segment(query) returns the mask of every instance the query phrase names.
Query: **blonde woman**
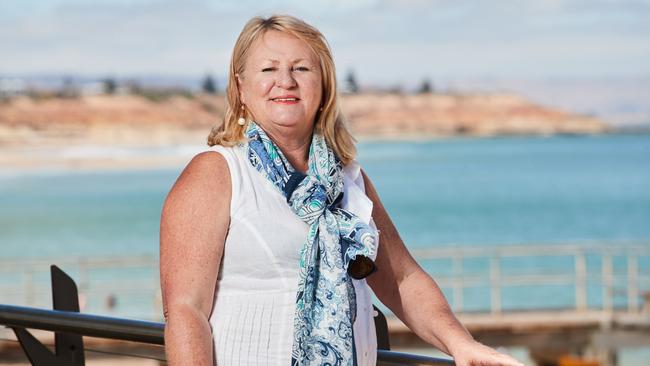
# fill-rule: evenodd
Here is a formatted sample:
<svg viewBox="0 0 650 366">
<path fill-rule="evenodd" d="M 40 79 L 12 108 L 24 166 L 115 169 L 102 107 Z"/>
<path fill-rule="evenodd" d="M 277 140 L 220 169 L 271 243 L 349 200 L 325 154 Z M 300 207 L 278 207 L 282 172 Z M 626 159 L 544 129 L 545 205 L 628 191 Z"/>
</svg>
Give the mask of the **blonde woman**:
<svg viewBox="0 0 650 366">
<path fill-rule="evenodd" d="M 274 16 L 267 18 L 252 18 L 244 27 L 233 50 L 227 91 L 228 107 L 223 123 L 209 134 L 210 150 L 194 156 L 170 191 L 163 209 L 161 221 L 160 270 L 166 321 L 165 338 L 168 362 L 173 365 L 376 365 L 376 343 L 371 300 L 371 291 L 421 338 L 454 357 L 457 365 L 522 365 L 515 360 L 475 341 L 456 319 L 435 281 L 421 269 L 406 249 L 370 181 L 355 160 L 354 142 L 339 111 L 334 63 L 328 45 L 319 30 L 291 16 Z"/>
</svg>

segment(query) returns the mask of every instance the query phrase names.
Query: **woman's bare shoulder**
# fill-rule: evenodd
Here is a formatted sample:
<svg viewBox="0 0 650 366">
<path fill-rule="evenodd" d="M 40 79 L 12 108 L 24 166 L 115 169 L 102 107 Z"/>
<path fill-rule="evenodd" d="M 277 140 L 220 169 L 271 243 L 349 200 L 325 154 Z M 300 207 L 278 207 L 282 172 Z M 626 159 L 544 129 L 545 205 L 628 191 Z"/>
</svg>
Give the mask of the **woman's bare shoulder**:
<svg viewBox="0 0 650 366">
<path fill-rule="evenodd" d="M 217 151 L 210 150 L 212 151 L 206 151 L 196 154 L 190 161 L 184 169 L 183 174 L 187 174 L 195 176 L 223 176 L 229 174 L 227 161 L 223 154 Z"/>
<path fill-rule="evenodd" d="M 229 168 L 226 158 L 220 153 L 216 151 L 205 151 L 195 155 L 189 162 L 184 169 L 177 180 L 176 184 L 180 183 L 184 185 L 190 184 L 199 186 L 204 185 L 208 188 L 210 186 L 217 186 L 229 183 Z"/>
<path fill-rule="evenodd" d="M 225 158 L 221 153 L 214 151 L 205 151 L 195 155 L 186 166 L 176 181 L 169 193 L 166 201 L 166 206 L 187 207 L 190 202 L 192 202 L 191 206 L 195 208 L 204 204 L 216 205 L 214 204 L 229 205 L 230 197 L 231 183 L 228 164 Z"/>
</svg>

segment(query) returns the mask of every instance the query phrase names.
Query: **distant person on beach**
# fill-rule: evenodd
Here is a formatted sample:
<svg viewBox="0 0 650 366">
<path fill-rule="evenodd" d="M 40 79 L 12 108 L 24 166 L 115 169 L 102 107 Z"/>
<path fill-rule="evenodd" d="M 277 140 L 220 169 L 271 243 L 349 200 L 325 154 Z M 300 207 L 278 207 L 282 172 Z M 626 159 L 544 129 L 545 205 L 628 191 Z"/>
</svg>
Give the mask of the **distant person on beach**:
<svg viewBox="0 0 650 366">
<path fill-rule="evenodd" d="M 227 89 L 227 108 L 224 120 L 207 138 L 211 149 L 192 158 L 170 191 L 162 210 L 160 240 L 160 267 L 164 309 L 166 354 L 170 365 L 376 365 L 377 349 L 370 290 L 420 337 L 453 357 L 458 366 L 479 365 L 521 366 L 517 360 L 475 341 L 454 315 L 437 284 L 412 258 L 399 236 L 371 182 L 356 160 L 354 140 L 346 128 L 339 106 L 335 70 L 330 49 L 320 31 L 290 15 L 251 19 L 244 27 L 233 49 Z"/>
</svg>

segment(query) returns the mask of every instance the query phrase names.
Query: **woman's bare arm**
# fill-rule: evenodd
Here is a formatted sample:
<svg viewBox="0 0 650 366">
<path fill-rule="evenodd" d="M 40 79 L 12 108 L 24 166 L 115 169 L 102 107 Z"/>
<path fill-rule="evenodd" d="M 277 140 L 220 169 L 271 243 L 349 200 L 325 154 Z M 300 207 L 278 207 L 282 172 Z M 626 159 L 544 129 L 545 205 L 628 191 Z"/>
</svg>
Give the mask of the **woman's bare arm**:
<svg viewBox="0 0 650 366">
<path fill-rule="evenodd" d="M 215 287 L 229 222 L 231 187 L 230 177 L 227 164 L 223 156 L 215 152 L 204 152 L 194 157 L 181 174 L 165 200 L 161 216 L 160 239 L 160 270 L 163 305 L 166 321 L 165 334 L 166 354 L 169 365 L 213 365 L 212 336 L 208 320 L 212 309 Z"/>
<path fill-rule="evenodd" d="M 451 354 L 449 347 L 443 340 L 449 338 L 472 339 L 466 329 L 461 325 L 453 314 L 443 294 L 433 279 L 420 267 L 407 250 L 395 227 L 382 204 L 374 187 L 363 171 L 366 193 L 373 203 L 372 217 L 380 233 L 380 241 L 376 263 L 378 270 L 367 278 L 367 282 L 381 301 L 392 310 L 394 314 L 421 338 L 446 353 Z"/>
<path fill-rule="evenodd" d="M 363 171 L 366 193 L 373 203 L 372 217 L 380 231 L 378 255 L 376 261 L 377 271 L 367 278 L 367 282 L 379 299 L 383 303 L 416 334 L 424 340 L 453 357 L 457 366 L 474 365 L 497 365 L 518 366 L 522 364 L 509 356 L 502 354 L 477 342 L 473 338 L 455 316 L 438 285 L 417 263 L 407 250 L 395 227 L 382 204 L 374 187 Z"/>
</svg>

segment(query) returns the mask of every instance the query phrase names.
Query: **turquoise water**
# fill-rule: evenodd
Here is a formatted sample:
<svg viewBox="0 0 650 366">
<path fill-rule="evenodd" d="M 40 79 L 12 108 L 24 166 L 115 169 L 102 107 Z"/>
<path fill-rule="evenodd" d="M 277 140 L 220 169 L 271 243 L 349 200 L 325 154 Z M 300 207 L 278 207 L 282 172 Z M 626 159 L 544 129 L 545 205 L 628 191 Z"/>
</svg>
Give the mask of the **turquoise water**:
<svg viewBox="0 0 650 366">
<path fill-rule="evenodd" d="M 366 144 L 361 147 L 361 160 L 378 190 L 405 241 L 412 247 L 452 244 L 499 244 L 540 242 L 547 243 L 586 240 L 650 239 L 650 136 L 615 135 L 593 137 L 507 138 L 446 140 L 438 142 L 383 144 Z"/>
<path fill-rule="evenodd" d="M 610 135 L 591 137 L 509 137 L 480 139 L 468 138 L 419 142 L 364 142 L 359 145 L 359 160 L 372 180 L 406 244 L 412 249 L 452 246 L 486 246 L 514 244 L 642 241 L 650 245 L 650 135 Z M 82 171 L 60 170 L 21 172 L 0 170 L 0 259 L 11 260 L 54 257 L 98 257 L 136 255 L 157 255 L 159 217 L 164 198 L 182 168 L 111 171 Z M 502 289 L 503 309 L 573 306 L 575 290 L 572 284 L 541 286 L 513 286 Z M 541 273 L 575 273 L 573 258 L 557 256 L 548 258 L 503 258 L 500 263 L 503 275 Z M 463 263 L 463 273 L 484 276 L 485 282 L 463 289 L 464 309 L 468 311 L 489 309 L 490 293 L 488 278 L 489 258 L 466 258 Z M 123 301 L 125 313 L 148 316 L 152 311 L 153 288 L 136 301 L 131 293 Z M 88 274 L 90 281 L 110 291 L 110 281 L 132 282 L 130 272 L 109 272 L 97 270 Z M 436 278 L 451 275 L 452 260 L 422 260 L 421 264 Z M 587 293 L 588 306 L 599 307 L 602 302 L 603 290 L 599 284 L 590 284 Z M 614 271 L 622 274 L 617 287 L 625 286 L 626 257 L 614 257 Z M 602 267 L 600 258 L 587 256 L 587 272 L 598 278 Z M 155 268 L 135 276 L 154 287 Z M 639 258 L 639 273 L 650 275 L 650 257 Z M 5 275 L 0 284 L 25 282 L 19 275 Z M 102 311 L 101 295 L 88 296 L 96 309 Z M 33 279 L 47 285 L 47 267 Z M 614 305 L 625 305 L 625 296 L 619 296 Z M 451 288 L 442 288 L 452 302 Z M 79 276 L 76 268 L 70 268 L 74 277 Z"/>
<path fill-rule="evenodd" d="M 616 243 L 631 240 L 650 242 L 650 135 L 612 135 L 591 137 L 509 137 L 480 139 L 468 138 L 423 142 L 364 142 L 359 145 L 359 159 L 375 186 L 407 245 L 412 248 L 459 245 L 463 246 L 604 241 Z M 72 256 L 94 257 L 157 254 L 159 215 L 164 198 L 183 166 L 179 166 L 163 170 L 86 171 L 53 170 L 27 173 L 0 169 L 0 260 Z M 502 290 L 503 308 L 565 307 L 573 302 L 574 291 L 571 285 L 540 287 L 509 287 Z M 572 258 L 555 257 L 550 260 L 530 258 L 502 259 L 503 274 L 513 273 L 573 271 Z M 119 294 L 117 315 L 141 318 L 157 318 L 152 291 L 136 291 Z M 91 283 L 110 287 L 116 282 L 155 281 L 155 269 L 125 271 L 96 270 L 89 273 Z M 481 310 L 489 306 L 489 288 L 485 284 L 464 289 L 465 310 Z M 103 302 L 110 288 L 87 293 L 88 313 L 108 313 Z M 452 271 L 450 261 L 431 260 L 421 263 L 433 274 L 447 275 Z M 484 273 L 489 264 L 487 258 L 467 259 L 463 265 L 466 272 Z M 596 286 L 588 289 L 588 304 L 598 306 L 603 290 Z M 587 257 L 587 270 L 599 275 L 600 259 Z M 625 258 L 614 258 L 614 271 L 626 272 Z M 650 258 L 639 261 L 639 273 L 650 271 Z M 34 279 L 48 285 L 45 267 Z M 3 280 L 18 282 L 24 279 L 7 276 Z M 70 273 L 76 280 L 81 275 L 73 268 Z M 623 356 L 642 360 L 629 352 Z M 450 300 L 450 288 L 444 291 Z"/>
<path fill-rule="evenodd" d="M 528 243 L 558 243 L 589 240 L 650 240 L 650 135 L 611 135 L 592 137 L 518 137 L 479 139 L 460 139 L 423 142 L 368 142 L 359 144 L 359 159 L 375 186 L 407 245 L 414 248 L 444 245 L 470 245 Z M 157 252 L 159 215 L 164 198 L 182 167 L 160 170 L 94 171 L 56 171 L 29 173 L 1 172 L 0 179 L 0 253 L 1 258 L 62 255 L 152 254 Z"/>
</svg>

